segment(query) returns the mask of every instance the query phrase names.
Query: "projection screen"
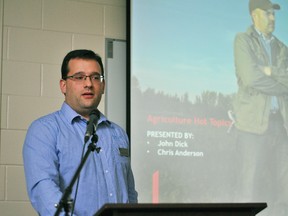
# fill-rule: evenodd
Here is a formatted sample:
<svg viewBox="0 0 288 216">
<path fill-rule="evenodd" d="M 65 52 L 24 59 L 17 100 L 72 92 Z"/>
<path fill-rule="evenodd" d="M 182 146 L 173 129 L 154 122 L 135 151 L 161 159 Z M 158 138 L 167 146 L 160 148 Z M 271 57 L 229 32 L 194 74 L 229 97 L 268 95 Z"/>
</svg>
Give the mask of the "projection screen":
<svg viewBox="0 0 288 216">
<path fill-rule="evenodd" d="M 240 32 L 245 32 L 252 23 L 248 8 L 249 0 L 129 0 L 129 4 L 130 82 L 130 128 L 132 166 L 135 178 L 140 203 L 229 203 L 268 202 L 268 208 L 259 215 L 288 215 L 288 183 L 282 190 L 269 192 L 268 197 L 260 192 L 254 192 L 255 184 L 265 192 L 270 179 L 256 182 L 246 180 L 260 174 L 252 173 L 248 168 L 247 173 L 240 172 L 239 150 L 236 146 L 235 123 L 233 103 L 238 90 L 238 86 L 234 62 L 234 44 L 235 36 Z M 288 0 L 273 0 L 281 6 L 281 10 L 275 10 L 275 28 L 274 35 L 287 46 L 288 42 Z M 276 176 L 271 174 L 271 179 L 276 178 L 277 183 L 288 182 L 288 155 L 288 147 L 282 146 L 276 150 L 279 157 L 270 162 L 277 165 L 279 169 Z M 269 161 L 269 157 L 260 155 L 261 160 Z M 248 149 L 246 157 L 255 157 Z"/>
</svg>

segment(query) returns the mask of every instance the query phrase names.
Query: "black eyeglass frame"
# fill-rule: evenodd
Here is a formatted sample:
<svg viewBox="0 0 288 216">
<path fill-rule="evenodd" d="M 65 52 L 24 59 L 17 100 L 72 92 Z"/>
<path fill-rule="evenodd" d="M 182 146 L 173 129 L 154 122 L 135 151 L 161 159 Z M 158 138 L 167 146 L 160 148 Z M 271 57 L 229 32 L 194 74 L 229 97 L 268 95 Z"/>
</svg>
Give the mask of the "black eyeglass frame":
<svg viewBox="0 0 288 216">
<path fill-rule="evenodd" d="M 81 74 L 78 73 L 74 74 L 70 76 L 65 77 L 64 80 L 71 79 L 75 81 L 86 81 L 86 80 L 88 76 L 91 82 L 96 81 L 100 81 L 102 83 L 104 79 L 104 76 L 97 73 L 89 75 Z"/>
</svg>

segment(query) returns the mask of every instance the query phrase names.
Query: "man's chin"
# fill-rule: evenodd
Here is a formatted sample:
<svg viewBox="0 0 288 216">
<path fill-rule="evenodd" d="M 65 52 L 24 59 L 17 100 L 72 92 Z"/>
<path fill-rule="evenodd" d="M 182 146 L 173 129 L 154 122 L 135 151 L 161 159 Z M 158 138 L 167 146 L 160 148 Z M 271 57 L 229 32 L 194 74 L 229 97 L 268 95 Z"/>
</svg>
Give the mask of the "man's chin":
<svg viewBox="0 0 288 216">
<path fill-rule="evenodd" d="M 274 31 L 275 29 L 275 28 L 274 24 L 272 24 L 269 26 L 269 31 L 271 35 Z"/>
<path fill-rule="evenodd" d="M 97 109 L 98 105 L 96 104 L 90 104 L 92 105 L 87 105 L 83 107 L 87 112 L 91 112 L 93 110 Z"/>
</svg>

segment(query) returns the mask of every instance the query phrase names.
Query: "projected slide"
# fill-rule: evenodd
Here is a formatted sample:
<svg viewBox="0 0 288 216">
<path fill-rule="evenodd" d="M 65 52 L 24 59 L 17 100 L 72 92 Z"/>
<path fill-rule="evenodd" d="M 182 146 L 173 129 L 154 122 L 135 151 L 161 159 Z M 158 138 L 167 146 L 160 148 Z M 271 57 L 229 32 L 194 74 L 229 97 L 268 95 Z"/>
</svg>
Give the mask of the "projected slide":
<svg viewBox="0 0 288 216">
<path fill-rule="evenodd" d="M 131 150 L 132 164 L 139 196 L 139 202 L 170 203 L 229 202 L 268 202 L 268 208 L 261 215 L 288 215 L 288 185 L 280 190 L 267 185 L 273 182 L 280 184 L 288 180 L 288 137 L 281 138 L 287 145 L 269 149 L 265 146 L 255 147 L 253 151 L 238 145 L 239 134 L 237 132 L 237 109 L 235 109 L 235 101 L 239 100 L 239 83 L 241 72 L 236 71 L 235 60 L 235 39 L 237 34 L 244 32 L 253 24 L 248 8 L 249 0 L 234 1 L 228 0 L 131 0 L 131 39 L 130 43 L 131 69 Z M 273 3 L 281 5 L 281 10 L 275 10 L 275 29 L 273 33 L 283 44 L 288 45 L 288 2 L 284 0 L 274 0 Z M 243 167 L 247 158 L 255 158 L 259 161 L 268 161 L 277 168 L 277 172 L 272 166 L 264 170 L 258 169 L 256 165 Z M 283 52 L 282 76 L 287 76 L 288 70 L 287 53 Z M 288 95 L 287 79 L 281 83 L 281 100 Z M 259 148 L 276 153 L 276 157 L 262 153 Z M 257 120 L 257 110 L 254 114 L 249 111 L 252 123 Z M 270 98 L 275 93 L 268 93 Z M 269 79 L 275 79 L 270 75 Z M 260 94 L 265 94 L 259 90 Z M 259 181 L 263 176 L 263 181 Z"/>
</svg>

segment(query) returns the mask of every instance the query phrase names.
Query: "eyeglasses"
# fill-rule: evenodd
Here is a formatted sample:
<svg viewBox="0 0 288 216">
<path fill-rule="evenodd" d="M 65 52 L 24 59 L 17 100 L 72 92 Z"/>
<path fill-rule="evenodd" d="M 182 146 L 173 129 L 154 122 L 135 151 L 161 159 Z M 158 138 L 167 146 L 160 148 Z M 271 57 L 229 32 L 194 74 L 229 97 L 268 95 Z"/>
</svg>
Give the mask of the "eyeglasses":
<svg viewBox="0 0 288 216">
<path fill-rule="evenodd" d="M 89 75 L 89 76 L 86 75 L 81 73 L 76 73 L 76 74 L 69 76 L 66 77 L 65 80 L 67 79 L 71 79 L 75 81 L 76 82 L 81 82 L 86 81 L 87 77 L 88 77 L 89 77 L 91 82 L 96 83 L 102 83 L 104 79 L 104 76 L 97 73 Z"/>
</svg>

